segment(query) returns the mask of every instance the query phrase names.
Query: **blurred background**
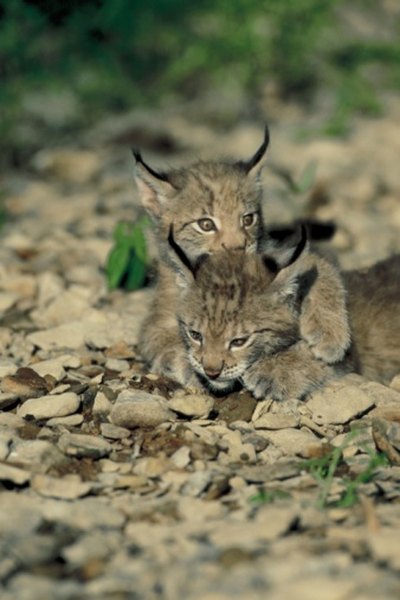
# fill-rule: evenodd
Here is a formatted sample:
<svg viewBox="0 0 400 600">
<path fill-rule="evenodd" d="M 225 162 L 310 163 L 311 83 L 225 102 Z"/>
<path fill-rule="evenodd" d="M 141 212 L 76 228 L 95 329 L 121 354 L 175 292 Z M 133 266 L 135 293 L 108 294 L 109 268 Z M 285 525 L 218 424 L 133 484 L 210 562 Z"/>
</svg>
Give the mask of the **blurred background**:
<svg viewBox="0 0 400 600">
<path fill-rule="evenodd" d="M 376 117 L 385 113 L 387 96 L 400 89 L 400 3 L 396 0 L 205 0 L 196 3 L 183 0 L 85 0 L 3 0 L 0 4 L 0 58 L 1 82 L 0 167 L 22 166 L 40 147 L 63 144 L 106 119 L 144 109 L 171 110 L 218 129 L 226 129 L 243 120 L 284 120 L 303 113 L 308 121 L 297 127 L 298 137 L 343 136 L 349 133 L 354 115 Z M 123 143 L 134 141 L 149 143 L 148 134 L 116 121 L 115 135 Z M 160 149 L 168 150 L 171 141 L 161 135 L 155 140 Z"/>
</svg>

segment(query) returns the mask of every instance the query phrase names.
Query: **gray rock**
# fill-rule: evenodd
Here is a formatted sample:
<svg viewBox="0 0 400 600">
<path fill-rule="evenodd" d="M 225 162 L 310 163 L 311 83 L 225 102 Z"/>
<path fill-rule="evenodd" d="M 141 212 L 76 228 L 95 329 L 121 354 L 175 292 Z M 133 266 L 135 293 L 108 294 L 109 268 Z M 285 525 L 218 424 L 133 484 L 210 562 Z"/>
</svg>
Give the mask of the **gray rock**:
<svg viewBox="0 0 400 600">
<path fill-rule="evenodd" d="M 292 415 L 278 414 L 270 413 L 266 413 L 252 423 L 256 429 L 267 429 L 276 430 L 288 428 L 294 428 L 298 426 L 300 420 L 298 416 Z"/>
<path fill-rule="evenodd" d="M 86 534 L 79 538 L 79 540 L 63 549 L 62 555 L 65 560 L 75 566 L 79 566 L 94 560 L 104 560 L 112 553 L 116 552 L 121 546 L 122 542 L 122 538 L 120 533 L 116 531 L 93 531 Z"/>
<path fill-rule="evenodd" d="M 131 430 L 109 423 L 101 423 L 100 427 L 101 433 L 104 437 L 111 439 L 115 439 L 115 440 L 128 438 L 131 434 Z"/>
<path fill-rule="evenodd" d="M 76 412 L 80 405 L 80 400 L 77 394 L 70 392 L 66 392 L 58 395 L 48 395 L 26 401 L 18 410 L 18 415 L 23 417 L 29 415 L 33 416 L 36 419 L 46 419 L 54 417 L 60 417 L 69 415 Z"/>
<path fill-rule="evenodd" d="M 139 391 L 125 390 L 119 394 L 117 400 L 110 413 L 110 419 L 113 424 L 130 429 L 142 426 L 156 426 L 166 421 L 175 419 L 174 413 L 167 408 L 167 403 L 163 397 Z"/>
<path fill-rule="evenodd" d="M 66 433 L 60 437 L 58 444 L 59 448 L 66 454 L 70 456 L 81 457 L 89 457 L 95 459 L 108 456 L 112 450 L 112 446 L 106 440 L 92 435 Z"/>
<path fill-rule="evenodd" d="M 74 427 L 78 426 L 82 424 L 84 420 L 84 416 L 79 413 L 75 414 L 62 417 L 56 417 L 49 419 L 46 423 L 46 427 L 55 427 L 59 426 L 68 427 Z"/>
<path fill-rule="evenodd" d="M 268 432 L 267 437 L 272 444 L 282 450 L 287 455 L 295 455 L 303 457 L 308 457 L 312 455 L 314 451 L 321 447 L 321 441 L 315 435 L 308 431 L 293 429 L 281 429 L 283 430 L 271 431 Z"/>
<path fill-rule="evenodd" d="M 119 529 L 125 524 L 125 516 L 119 511 L 110 505 L 108 501 L 101 498 L 91 498 L 75 499 L 73 506 L 73 510 L 71 510 L 71 503 L 63 500 L 42 499 L 41 507 L 43 518 L 50 522 L 55 522 L 62 523 L 70 527 L 85 531 L 90 531 L 96 528 L 107 529 Z"/>
</svg>

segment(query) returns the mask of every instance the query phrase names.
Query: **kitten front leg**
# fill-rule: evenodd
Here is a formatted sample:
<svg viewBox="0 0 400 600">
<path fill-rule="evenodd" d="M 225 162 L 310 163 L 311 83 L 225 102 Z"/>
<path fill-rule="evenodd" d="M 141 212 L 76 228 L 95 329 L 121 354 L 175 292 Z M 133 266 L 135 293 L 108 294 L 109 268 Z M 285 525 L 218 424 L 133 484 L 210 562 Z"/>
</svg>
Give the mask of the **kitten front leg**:
<svg viewBox="0 0 400 600">
<path fill-rule="evenodd" d="M 302 398 L 315 388 L 322 386 L 326 379 L 334 374 L 333 369 L 321 361 L 317 360 L 309 347 L 304 341 L 300 341 L 286 350 L 271 356 L 264 357 L 252 364 L 245 372 L 242 377 L 243 386 L 250 391 L 257 400 L 269 396 L 275 400 L 285 400 L 291 397 Z"/>
<path fill-rule="evenodd" d="M 335 267 L 320 257 L 314 255 L 309 258 L 314 261 L 317 272 L 317 277 L 302 305 L 299 324 L 302 337 L 310 346 L 315 357 L 329 364 L 339 362 L 344 356 L 350 344 L 350 328 L 346 305 L 346 299 L 345 290 L 339 274 Z"/>
</svg>

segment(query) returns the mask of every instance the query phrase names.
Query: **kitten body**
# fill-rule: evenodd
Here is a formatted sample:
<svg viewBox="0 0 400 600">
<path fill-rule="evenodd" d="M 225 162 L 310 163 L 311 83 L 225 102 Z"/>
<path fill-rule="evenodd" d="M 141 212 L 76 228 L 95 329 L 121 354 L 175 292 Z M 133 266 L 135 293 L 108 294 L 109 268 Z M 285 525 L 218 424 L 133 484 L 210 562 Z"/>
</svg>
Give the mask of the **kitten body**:
<svg viewBox="0 0 400 600">
<path fill-rule="evenodd" d="M 258 398 L 269 396 L 281 400 L 290 397 L 302 397 L 331 377 L 354 370 L 372 379 L 387 382 L 400 370 L 400 256 L 393 257 L 365 271 L 346 272 L 343 276 L 348 289 L 350 317 L 352 325 L 352 349 L 341 362 L 333 366 L 318 360 L 302 337 L 300 324 L 303 304 L 319 277 L 319 264 L 306 248 L 301 254 L 278 271 L 270 266 L 270 260 L 265 257 L 231 253 L 219 253 L 206 259 L 198 269 L 186 274 L 187 290 L 182 290 L 177 314 L 182 336 L 190 363 L 199 380 L 206 388 L 215 393 L 227 393 L 240 383 Z M 325 299 L 330 302 L 329 289 L 325 288 Z"/>
<path fill-rule="evenodd" d="M 183 384 L 189 383 L 191 370 L 176 322 L 175 315 L 183 267 L 168 243 L 169 232 L 172 225 L 175 241 L 190 261 L 195 262 L 199 257 L 223 250 L 234 250 L 254 254 L 264 242 L 269 246 L 269 254 L 279 262 L 284 262 L 286 254 L 285 244 L 278 243 L 265 235 L 265 228 L 261 212 L 262 190 L 260 183 L 260 162 L 268 146 L 270 136 L 266 128 L 264 142 L 248 161 L 233 161 L 199 162 L 184 168 L 162 173 L 156 171 L 144 162 L 139 153 L 135 153 L 136 161 L 136 178 L 142 204 L 155 222 L 159 259 L 159 276 L 149 314 L 142 327 L 139 342 L 140 352 L 151 370 L 173 377 Z M 320 264 L 321 275 L 308 297 L 300 318 L 301 333 L 315 355 L 329 364 L 342 359 L 349 344 L 349 327 L 341 282 L 335 267 L 323 260 Z M 331 287 L 336 286 L 336 293 L 329 302 L 325 302 L 325 288 L 327 284 Z"/>
</svg>

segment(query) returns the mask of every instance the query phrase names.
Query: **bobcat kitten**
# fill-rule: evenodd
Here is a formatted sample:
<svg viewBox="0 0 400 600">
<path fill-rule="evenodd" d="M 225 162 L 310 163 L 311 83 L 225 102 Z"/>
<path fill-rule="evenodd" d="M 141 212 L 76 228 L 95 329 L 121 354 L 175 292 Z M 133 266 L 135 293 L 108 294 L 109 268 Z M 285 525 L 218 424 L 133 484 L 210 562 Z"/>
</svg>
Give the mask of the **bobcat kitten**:
<svg viewBox="0 0 400 600">
<path fill-rule="evenodd" d="M 262 191 L 260 180 L 260 163 L 269 145 L 269 133 L 266 127 L 263 143 L 248 161 L 233 161 L 199 162 L 183 168 L 160 173 L 144 162 L 139 152 L 134 152 L 136 160 L 136 179 L 142 204 L 155 222 L 159 257 L 159 270 L 153 303 L 141 331 L 139 346 L 144 359 L 152 370 L 171 376 L 183 384 L 187 384 L 191 376 L 191 371 L 175 320 L 175 309 L 178 297 L 181 264 L 168 243 L 168 235 L 172 224 L 175 241 L 190 261 L 194 261 L 201 256 L 225 249 L 254 253 L 265 243 L 278 263 L 284 262 L 286 251 L 278 244 L 272 243 L 265 234 L 261 211 Z M 304 304 L 300 319 L 300 328 L 302 336 L 308 343 L 315 355 L 330 364 L 342 358 L 350 342 L 344 293 L 336 269 L 324 260 L 320 264 L 321 275 Z M 324 289 L 327 284 L 331 287 L 336 286 L 337 293 L 330 298 L 325 298 Z"/>
<path fill-rule="evenodd" d="M 268 395 L 280 400 L 290 397 L 301 397 L 322 384 L 328 378 L 347 371 L 355 370 L 371 378 L 388 382 L 400 369 L 400 307 L 398 302 L 400 293 L 400 256 L 382 262 L 364 272 L 350 272 L 343 274 L 349 290 L 349 303 L 353 337 L 351 352 L 341 363 L 332 367 L 317 359 L 302 339 L 299 321 L 303 304 L 319 276 L 319 270 L 310 260 L 303 229 L 301 239 L 288 251 L 285 264 L 278 265 L 267 256 L 251 256 L 233 252 L 221 252 L 199 261 L 193 267 L 171 238 L 171 244 L 185 265 L 185 283 L 177 309 L 177 318 L 190 363 L 198 379 L 206 388 L 215 393 L 229 393 L 240 383 L 258 399 Z M 324 298 L 335 294 L 335 289 L 325 288 Z"/>
</svg>

